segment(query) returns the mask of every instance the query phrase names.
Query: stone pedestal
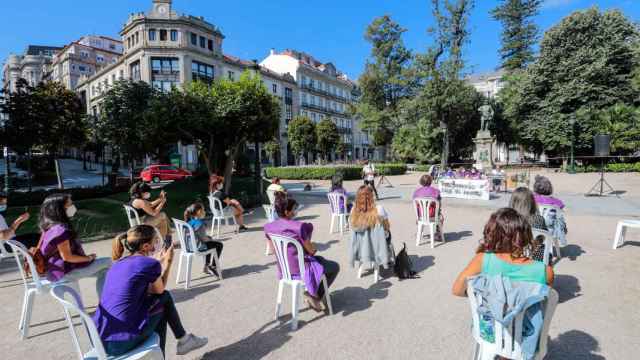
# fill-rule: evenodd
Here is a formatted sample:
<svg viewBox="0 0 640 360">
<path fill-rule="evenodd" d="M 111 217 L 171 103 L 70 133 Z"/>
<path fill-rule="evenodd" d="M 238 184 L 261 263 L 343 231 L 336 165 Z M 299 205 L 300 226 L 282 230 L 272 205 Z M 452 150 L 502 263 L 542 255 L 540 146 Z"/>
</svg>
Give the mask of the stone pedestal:
<svg viewBox="0 0 640 360">
<path fill-rule="evenodd" d="M 485 172 L 492 168 L 493 164 L 494 154 L 493 144 L 495 143 L 496 137 L 491 135 L 490 131 L 486 130 L 480 130 L 477 134 L 473 140 L 475 144 L 474 158 L 477 168 L 485 171 Z"/>
</svg>

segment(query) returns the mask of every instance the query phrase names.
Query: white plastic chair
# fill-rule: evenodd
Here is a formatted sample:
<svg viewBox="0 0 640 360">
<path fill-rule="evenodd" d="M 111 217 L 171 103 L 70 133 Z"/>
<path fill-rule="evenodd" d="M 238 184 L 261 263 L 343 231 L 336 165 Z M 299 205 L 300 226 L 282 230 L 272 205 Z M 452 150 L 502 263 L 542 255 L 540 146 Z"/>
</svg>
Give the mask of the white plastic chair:
<svg viewBox="0 0 640 360">
<path fill-rule="evenodd" d="M 181 245 L 181 250 L 179 258 L 178 269 L 176 280 L 176 284 L 180 283 L 183 265 L 183 260 L 185 263 L 185 284 L 184 288 L 188 290 L 191 279 L 191 273 L 193 257 L 198 256 L 203 258 L 207 255 L 212 254 L 212 260 L 215 264 L 219 275 L 220 280 L 222 280 L 222 267 L 215 248 L 204 251 L 200 251 L 197 245 L 197 241 L 193 227 L 185 222 L 174 218 L 173 221 L 175 225 L 177 235 Z"/>
<path fill-rule="evenodd" d="M 275 221 L 276 217 L 275 209 L 273 205 L 262 205 L 268 223 Z M 266 250 L 265 251 L 265 255 L 271 255 L 272 253 L 272 247 L 269 240 L 267 240 Z"/>
<path fill-rule="evenodd" d="M 3 259 L 7 258 L 11 258 L 12 256 L 12 254 L 7 251 L 6 252 L 5 246 L 4 246 L 6 242 L 4 240 L 0 240 L 0 263 Z"/>
<path fill-rule="evenodd" d="M 327 194 L 330 206 L 331 219 L 330 226 L 330 233 L 333 233 L 334 225 L 337 218 L 340 232 L 341 236 L 348 225 L 347 218 L 349 215 L 347 212 L 347 198 L 344 194 L 333 192 Z M 341 200 L 343 205 L 342 207 L 340 206 Z"/>
<path fill-rule="evenodd" d="M 614 239 L 613 248 L 615 250 L 624 243 L 624 238 L 626 234 L 627 228 L 640 228 L 640 220 L 622 220 L 618 222 Z"/>
<path fill-rule="evenodd" d="M 25 289 L 23 304 L 19 326 L 19 330 L 21 333 L 21 339 L 26 339 L 28 336 L 32 312 L 33 310 L 35 295 L 47 295 L 52 286 L 63 282 L 53 283 L 46 279 L 41 278 L 37 271 L 33 259 L 26 249 L 22 244 L 12 240 L 6 242 L 11 247 L 22 278 Z M 30 277 L 24 267 L 23 259 L 26 259 L 30 269 L 32 269 Z M 77 293 L 79 293 L 78 282 L 68 283 L 75 288 Z"/>
<path fill-rule="evenodd" d="M 212 195 L 209 195 L 208 198 L 211 211 L 213 215 L 211 229 L 211 234 L 213 234 L 214 228 L 217 226 L 216 240 L 220 235 L 220 227 L 223 220 L 228 227 L 230 223 L 229 219 L 231 219 L 236 227 L 237 225 L 233 211 L 231 206 L 224 208 L 221 201 Z"/>
<path fill-rule="evenodd" d="M 423 229 L 426 225 L 429 229 L 431 244 L 431 248 L 434 248 L 436 231 L 440 222 L 440 205 L 437 199 L 429 198 L 417 198 L 413 200 L 413 205 L 416 215 L 417 223 L 416 246 L 420 246 L 423 234 Z M 434 202 L 435 204 L 435 216 L 431 217 L 429 215 L 429 209 Z M 445 241 L 444 236 L 444 231 L 441 226 L 440 230 L 443 242 Z"/>
<path fill-rule="evenodd" d="M 297 316 L 303 299 L 303 293 L 305 289 L 304 277 L 305 273 L 303 249 L 300 243 L 294 239 L 280 235 L 268 234 L 273 243 L 277 260 L 281 271 L 282 277 L 279 281 L 275 314 L 275 319 L 278 320 L 280 313 L 284 288 L 285 284 L 292 288 L 292 313 L 291 328 L 293 331 L 297 330 L 298 324 Z M 294 279 L 291 274 L 288 253 L 288 246 L 294 246 L 297 252 L 298 269 L 300 269 L 299 279 Z M 326 303 L 330 314 L 333 315 L 333 310 L 331 300 L 330 290 L 327 284 L 326 278 L 323 274 L 321 281 L 324 287 Z"/>
<path fill-rule="evenodd" d="M 128 205 L 123 205 L 125 212 L 126 215 L 130 225 L 130 227 L 133 227 L 137 225 L 141 225 L 142 223 L 138 213 L 132 206 Z"/>
<path fill-rule="evenodd" d="M 70 287 L 63 285 L 57 285 L 52 288 L 51 295 L 63 306 L 66 320 L 79 359 L 104 360 L 122 360 L 155 359 L 162 360 L 164 359 L 159 342 L 160 340 L 158 335 L 154 333 L 146 340 L 136 348 L 122 355 L 115 357 L 111 357 L 107 356 L 105 349 L 95 324 L 90 316 L 86 314 L 81 300 L 77 293 Z M 89 339 L 89 348 L 87 352 L 84 352 L 80 344 L 78 334 L 74 325 L 72 318 L 75 314 L 79 315 L 83 326 Z"/>
<path fill-rule="evenodd" d="M 560 259 L 561 255 L 560 247 L 558 240 L 554 237 L 549 232 L 536 229 L 532 230 L 534 240 L 539 236 L 544 236 L 544 254 L 543 263 L 546 265 L 551 265 L 550 262 L 549 257 L 552 253 L 555 248 L 556 254 Z"/>
<path fill-rule="evenodd" d="M 526 309 L 519 313 L 508 327 L 504 327 L 500 322 L 494 320 L 493 327 L 495 338 L 493 343 L 485 340 L 480 336 L 480 323 L 478 311 L 478 301 L 473 290 L 471 283 L 469 281 L 467 289 L 472 316 L 472 334 L 475 341 L 474 356 L 473 358 L 477 360 L 493 360 L 495 356 L 499 356 L 510 359 L 515 359 L 519 360 L 524 359 L 521 348 L 523 328 L 523 320 Z M 544 303 L 543 325 L 540 334 L 538 342 L 538 350 L 534 357 L 535 360 L 542 360 L 546 356 L 549 327 L 559 299 L 559 295 L 555 290 L 550 288 L 548 296 Z"/>
</svg>

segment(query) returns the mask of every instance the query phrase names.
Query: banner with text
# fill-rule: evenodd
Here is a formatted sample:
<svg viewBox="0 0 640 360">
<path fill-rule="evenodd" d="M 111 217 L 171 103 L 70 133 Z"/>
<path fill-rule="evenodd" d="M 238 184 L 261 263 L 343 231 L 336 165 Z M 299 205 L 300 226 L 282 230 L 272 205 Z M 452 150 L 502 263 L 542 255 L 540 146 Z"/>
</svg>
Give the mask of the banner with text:
<svg viewBox="0 0 640 360">
<path fill-rule="evenodd" d="M 456 198 L 478 200 L 489 200 L 490 198 L 489 180 L 483 180 L 459 179 L 439 179 L 439 188 L 442 197 Z"/>
</svg>

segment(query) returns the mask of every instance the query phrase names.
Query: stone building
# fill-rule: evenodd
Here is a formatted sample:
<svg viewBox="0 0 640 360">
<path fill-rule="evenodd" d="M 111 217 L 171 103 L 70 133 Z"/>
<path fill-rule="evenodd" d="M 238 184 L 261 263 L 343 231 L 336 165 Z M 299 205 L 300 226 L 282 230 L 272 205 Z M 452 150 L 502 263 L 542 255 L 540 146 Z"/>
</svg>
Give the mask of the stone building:
<svg viewBox="0 0 640 360">
<path fill-rule="evenodd" d="M 31 86 L 35 86 L 42 81 L 54 55 L 62 49 L 62 47 L 33 45 L 29 45 L 23 55 L 12 54 L 8 57 L 2 67 L 3 81 L 2 88 L 12 92 L 16 90 L 17 81 L 21 78 L 26 80 Z"/>
</svg>

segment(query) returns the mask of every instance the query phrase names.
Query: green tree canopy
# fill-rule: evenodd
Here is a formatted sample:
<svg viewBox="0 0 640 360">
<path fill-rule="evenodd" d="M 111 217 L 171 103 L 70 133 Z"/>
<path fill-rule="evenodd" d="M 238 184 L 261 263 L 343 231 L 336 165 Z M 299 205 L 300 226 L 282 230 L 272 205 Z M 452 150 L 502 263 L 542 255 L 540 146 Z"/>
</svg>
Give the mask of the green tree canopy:
<svg viewBox="0 0 640 360">
<path fill-rule="evenodd" d="M 316 126 L 316 130 L 317 148 L 320 153 L 325 157 L 325 160 L 329 158 L 329 154 L 336 149 L 337 144 L 340 142 L 340 135 L 337 126 L 329 119 L 325 117 Z"/>
<path fill-rule="evenodd" d="M 291 150 L 298 157 L 309 153 L 316 150 L 317 136 L 314 123 L 306 116 L 297 116 L 288 124 L 288 139 Z"/>
<path fill-rule="evenodd" d="M 538 28 L 532 19 L 538 13 L 543 0 L 501 0 L 501 3 L 491 11 L 492 17 L 502 23 L 503 27 L 501 38 L 501 47 L 499 51 L 502 61 L 501 67 L 508 71 L 523 69 L 534 60 L 534 56 L 533 47 L 537 41 L 538 33 Z"/>
</svg>

